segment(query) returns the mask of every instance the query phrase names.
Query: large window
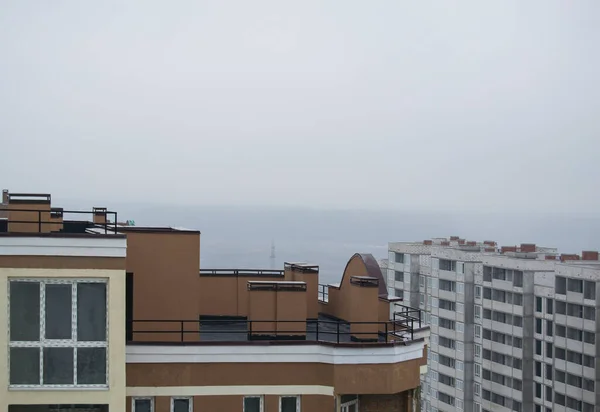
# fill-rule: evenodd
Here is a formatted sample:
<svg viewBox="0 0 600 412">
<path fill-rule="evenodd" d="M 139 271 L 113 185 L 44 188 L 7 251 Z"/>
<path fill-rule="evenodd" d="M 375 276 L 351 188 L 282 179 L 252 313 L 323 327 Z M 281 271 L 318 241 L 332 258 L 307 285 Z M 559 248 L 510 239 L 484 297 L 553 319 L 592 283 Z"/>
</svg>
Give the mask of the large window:
<svg viewBox="0 0 600 412">
<path fill-rule="evenodd" d="M 439 270 L 454 271 L 456 271 L 456 261 L 453 261 L 444 259 L 440 259 L 439 262 Z"/>
<path fill-rule="evenodd" d="M 101 280 L 25 279 L 12 279 L 9 283 L 9 326 L 10 386 L 15 387 L 107 387 L 107 293 L 106 282 Z"/>
</svg>

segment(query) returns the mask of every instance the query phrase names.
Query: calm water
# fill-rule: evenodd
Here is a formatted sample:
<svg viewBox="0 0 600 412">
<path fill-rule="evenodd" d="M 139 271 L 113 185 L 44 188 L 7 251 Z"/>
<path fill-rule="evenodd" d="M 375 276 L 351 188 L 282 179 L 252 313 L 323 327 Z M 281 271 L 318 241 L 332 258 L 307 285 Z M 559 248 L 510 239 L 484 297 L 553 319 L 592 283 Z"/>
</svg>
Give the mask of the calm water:
<svg viewBox="0 0 600 412">
<path fill-rule="evenodd" d="M 585 249 L 600 250 L 600 220 L 598 216 L 540 215 L 535 216 L 488 214 L 447 214 L 405 212 L 335 211 L 282 208 L 204 207 L 177 207 L 122 205 L 118 207 L 120 220 L 134 219 L 137 225 L 164 225 L 181 226 L 201 230 L 201 268 L 269 268 L 271 264 L 270 257 L 271 241 L 274 240 L 276 248 L 276 268 L 282 267 L 284 261 L 305 261 L 321 265 L 321 282 L 338 282 L 346 263 L 353 253 L 360 252 L 372 253 L 377 258 L 387 257 L 387 241 L 421 240 L 425 238 L 458 235 L 467 239 L 482 240 L 497 240 L 500 244 L 535 243 L 540 245 L 559 247 L 561 251 L 578 253 Z"/>
</svg>

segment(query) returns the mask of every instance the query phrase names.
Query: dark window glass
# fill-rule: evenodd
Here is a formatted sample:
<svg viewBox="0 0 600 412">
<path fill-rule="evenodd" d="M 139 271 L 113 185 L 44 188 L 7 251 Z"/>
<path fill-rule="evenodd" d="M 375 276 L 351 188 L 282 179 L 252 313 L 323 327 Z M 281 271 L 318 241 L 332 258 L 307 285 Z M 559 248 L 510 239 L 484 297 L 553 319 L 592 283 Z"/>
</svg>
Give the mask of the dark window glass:
<svg viewBox="0 0 600 412">
<path fill-rule="evenodd" d="M 106 341 L 106 315 L 107 311 L 106 300 L 106 283 L 78 283 L 77 288 L 77 341 Z"/>
<path fill-rule="evenodd" d="M 541 334 L 542 332 L 542 319 L 536 318 L 536 333 Z"/>
<path fill-rule="evenodd" d="M 551 320 L 547 320 L 546 323 L 546 335 L 549 336 L 553 336 L 553 324 Z"/>
<path fill-rule="evenodd" d="M 258 397 L 245 397 L 244 400 L 244 408 L 243 412 L 261 412 L 260 409 L 260 398 Z"/>
<path fill-rule="evenodd" d="M 295 397 L 282 397 L 281 400 L 281 412 L 297 412 L 297 398 Z"/>
<path fill-rule="evenodd" d="M 72 339 L 72 285 L 70 284 L 45 284 L 45 334 L 46 339 Z"/>
<path fill-rule="evenodd" d="M 553 314 L 553 299 L 547 298 L 546 301 L 546 312 L 549 314 Z"/>
<path fill-rule="evenodd" d="M 40 284 L 37 282 L 26 282 L 10 281 L 10 341 L 40 341 Z"/>
<path fill-rule="evenodd" d="M 39 348 L 26 348 L 14 347 L 10 349 L 10 384 L 17 385 L 40 385 L 40 379 L 39 358 L 40 352 Z"/>
<path fill-rule="evenodd" d="M 403 282 L 404 280 L 404 274 L 403 272 L 395 271 L 395 281 Z"/>
<path fill-rule="evenodd" d="M 536 297 L 536 312 L 540 312 L 540 314 L 543 310 L 543 302 L 542 297 Z"/>
<path fill-rule="evenodd" d="M 181 399 L 174 399 L 173 402 L 173 412 L 189 412 L 190 410 L 190 403 L 189 399 L 183 399 L 179 398 Z"/>
<path fill-rule="evenodd" d="M 47 348 L 49 347 L 43 349 L 43 384 L 74 384 L 73 367 L 73 348 Z"/>
<path fill-rule="evenodd" d="M 546 386 L 545 395 L 546 393 L 546 401 L 551 402 L 552 402 L 552 394 L 553 392 L 552 387 L 548 386 Z"/>
<path fill-rule="evenodd" d="M 151 412 L 152 409 L 151 404 L 151 400 L 149 399 L 135 399 L 134 406 L 134 412 Z"/>
<path fill-rule="evenodd" d="M 586 299 L 590 299 L 595 300 L 595 292 L 596 286 L 595 282 L 591 281 L 585 281 L 584 284 L 584 298 Z"/>
<path fill-rule="evenodd" d="M 555 293 L 560 294 L 566 294 L 566 278 L 558 276 L 556 276 L 555 279 Z"/>
<path fill-rule="evenodd" d="M 106 348 L 78 348 L 77 353 L 77 384 L 106 384 Z"/>
</svg>

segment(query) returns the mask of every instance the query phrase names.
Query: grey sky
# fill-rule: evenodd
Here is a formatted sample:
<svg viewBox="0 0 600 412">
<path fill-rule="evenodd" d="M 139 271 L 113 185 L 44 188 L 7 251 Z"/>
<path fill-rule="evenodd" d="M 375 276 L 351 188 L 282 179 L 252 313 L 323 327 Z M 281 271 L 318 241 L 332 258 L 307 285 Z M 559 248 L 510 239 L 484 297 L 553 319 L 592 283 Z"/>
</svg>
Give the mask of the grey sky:
<svg viewBox="0 0 600 412">
<path fill-rule="evenodd" d="M 302 204 L 314 206 L 419 209 L 594 211 L 599 209 L 600 153 L 600 3 L 596 1 L 404 1 L 147 1 L 109 2 L 3 0 L 0 13 L 0 185 L 17 191 L 49 191 L 58 196 L 141 202 L 162 189 L 165 201 L 192 204 Z"/>
</svg>

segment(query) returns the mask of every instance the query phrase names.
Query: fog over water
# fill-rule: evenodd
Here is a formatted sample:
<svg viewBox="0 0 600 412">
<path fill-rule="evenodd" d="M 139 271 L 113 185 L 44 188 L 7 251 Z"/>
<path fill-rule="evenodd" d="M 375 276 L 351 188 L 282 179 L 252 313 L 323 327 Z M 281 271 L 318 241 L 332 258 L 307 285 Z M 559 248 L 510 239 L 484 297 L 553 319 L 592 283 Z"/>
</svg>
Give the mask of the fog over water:
<svg viewBox="0 0 600 412">
<path fill-rule="evenodd" d="M 439 213 L 400 211 L 326 210 L 301 208 L 217 207 L 171 206 L 134 204 L 112 204 L 107 206 L 119 212 L 119 220 L 133 219 L 137 225 L 164 225 L 179 226 L 201 230 L 201 268 L 270 268 L 271 240 L 276 244 L 276 267 L 282 267 L 284 261 L 304 261 L 320 265 L 322 283 L 338 282 L 348 258 L 355 252 L 370 252 L 378 259 L 387 257 L 387 241 L 418 241 L 428 238 L 458 235 L 469 240 L 495 240 L 501 245 L 529 243 L 558 248 L 562 252 L 579 253 L 583 250 L 600 250 L 600 215 L 535 214 L 463 213 Z"/>
</svg>

